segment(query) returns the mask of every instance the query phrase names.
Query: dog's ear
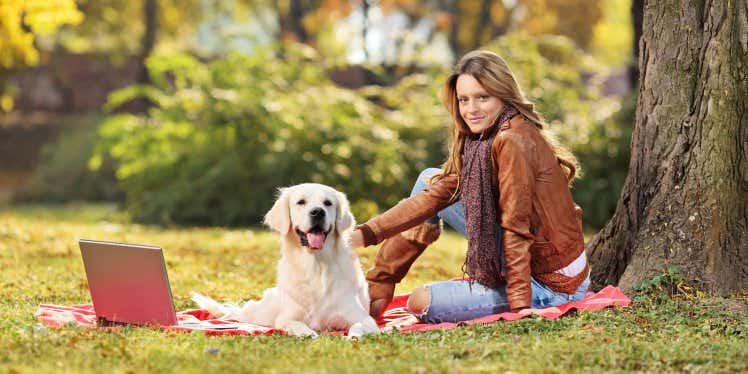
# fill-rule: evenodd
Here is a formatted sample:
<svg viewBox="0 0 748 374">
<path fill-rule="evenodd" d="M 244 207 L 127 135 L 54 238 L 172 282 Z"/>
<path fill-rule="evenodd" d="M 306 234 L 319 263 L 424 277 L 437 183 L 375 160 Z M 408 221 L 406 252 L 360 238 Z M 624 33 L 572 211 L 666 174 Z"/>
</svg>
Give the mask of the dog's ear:
<svg viewBox="0 0 748 374">
<path fill-rule="evenodd" d="M 336 229 L 339 234 L 351 228 L 355 225 L 355 219 L 353 215 L 350 211 L 350 206 L 346 195 L 340 192 L 337 192 L 337 197 L 338 203 L 336 215 Z"/>
<path fill-rule="evenodd" d="M 272 207 L 264 217 L 264 223 L 272 229 L 277 231 L 283 234 L 287 234 L 291 229 L 290 211 L 289 202 L 289 197 L 287 192 L 287 188 L 278 188 L 279 195 Z"/>
</svg>

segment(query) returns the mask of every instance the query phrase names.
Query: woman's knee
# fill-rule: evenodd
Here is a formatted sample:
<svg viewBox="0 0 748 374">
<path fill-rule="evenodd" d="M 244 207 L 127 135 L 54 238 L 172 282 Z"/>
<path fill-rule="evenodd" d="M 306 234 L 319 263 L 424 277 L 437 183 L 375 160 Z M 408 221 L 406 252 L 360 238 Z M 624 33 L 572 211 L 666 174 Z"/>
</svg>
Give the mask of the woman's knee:
<svg viewBox="0 0 748 374">
<path fill-rule="evenodd" d="M 424 190 L 428 187 L 428 183 L 431 177 L 441 172 L 441 169 L 437 168 L 427 168 L 420 172 L 414 185 L 411 195 L 412 196 L 419 193 Z"/>
<path fill-rule="evenodd" d="M 431 302 L 431 298 L 429 288 L 426 286 L 422 286 L 417 288 L 413 291 L 408 299 L 407 304 L 407 308 L 410 313 L 419 316 L 427 312 Z"/>
</svg>

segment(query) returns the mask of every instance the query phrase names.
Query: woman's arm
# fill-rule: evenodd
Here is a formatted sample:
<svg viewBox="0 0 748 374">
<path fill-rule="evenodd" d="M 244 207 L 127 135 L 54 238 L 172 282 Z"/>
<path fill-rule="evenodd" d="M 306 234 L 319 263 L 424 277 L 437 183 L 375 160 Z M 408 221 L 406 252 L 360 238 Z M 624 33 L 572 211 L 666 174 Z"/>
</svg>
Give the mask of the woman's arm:
<svg viewBox="0 0 748 374">
<path fill-rule="evenodd" d="M 503 246 L 506 268 L 506 291 L 511 310 L 517 310 L 530 307 L 532 292 L 531 288 L 530 247 L 535 239 L 530 230 L 533 198 L 535 193 L 534 150 L 531 140 L 522 138 L 522 135 L 509 130 L 501 133 L 493 149 L 498 171 L 499 200 L 500 224 L 503 230 Z"/>
<path fill-rule="evenodd" d="M 441 210 L 453 203 L 452 199 L 457 188 L 458 180 L 457 175 L 446 175 L 438 181 L 432 184 L 426 189 L 420 193 L 404 200 L 385 212 L 360 225 L 353 233 L 351 237 L 351 243 L 353 247 L 367 246 L 377 244 L 390 237 L 422 223 L 435 215 Z"/>
</svg>

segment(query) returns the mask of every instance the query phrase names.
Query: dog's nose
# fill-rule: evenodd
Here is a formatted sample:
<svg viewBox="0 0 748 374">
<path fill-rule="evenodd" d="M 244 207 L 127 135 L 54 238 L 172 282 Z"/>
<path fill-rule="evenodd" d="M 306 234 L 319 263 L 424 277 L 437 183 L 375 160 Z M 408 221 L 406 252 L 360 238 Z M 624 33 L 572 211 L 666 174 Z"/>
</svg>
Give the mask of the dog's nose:
<svg viewBox="0 0 748 374">
<path fill-rule="evenodd" d="M 315 208 L 311 210 L 309 214 L 314 219 L 320 219 L 324 217 L 325 215 L 325 211 L 321 208 Z"/>
</svg>

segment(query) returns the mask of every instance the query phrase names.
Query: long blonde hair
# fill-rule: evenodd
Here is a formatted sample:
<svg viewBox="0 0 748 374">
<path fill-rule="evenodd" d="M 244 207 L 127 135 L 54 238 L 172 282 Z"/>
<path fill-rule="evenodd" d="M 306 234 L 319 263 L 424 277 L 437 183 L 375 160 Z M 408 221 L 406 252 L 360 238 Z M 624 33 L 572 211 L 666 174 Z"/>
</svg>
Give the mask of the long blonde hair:
<svg viewBox="0 0 748 374">
<path fill-rule="evenodd" d="M 573 154 L 556 140 L 554 136 L 545 129 L 547 125 L 541 114 L 535 111 L 533 103 L 526 99 L 514 75 L 504 60 L 494 52 L 483 50 L 474 50 L 464 55 L 457 63 L 452 73 L 447 79 L 443 88 L 442 101 L 452 118 L 450 126 L 451 142 L 450 151 L 447 159 L 442 166 L 442 173 L 438 174 L 431 178 L 431 182 L 435 182 L 447 175 L 460 175 L 462 164 L 462 152 L 466 136 L 473 134 L 460 115 L 456 91 L 456 83 L 459 76 L 463 74 L 469 74 L 474 78 L 487 90 L 490 95 L 498 97 L 503 103 L 512 105 L 541 131 L 542 135 L 551 147 L 570 184 L 578 175 L 581 170 L 579 163 Z"/>
</svg>

